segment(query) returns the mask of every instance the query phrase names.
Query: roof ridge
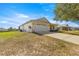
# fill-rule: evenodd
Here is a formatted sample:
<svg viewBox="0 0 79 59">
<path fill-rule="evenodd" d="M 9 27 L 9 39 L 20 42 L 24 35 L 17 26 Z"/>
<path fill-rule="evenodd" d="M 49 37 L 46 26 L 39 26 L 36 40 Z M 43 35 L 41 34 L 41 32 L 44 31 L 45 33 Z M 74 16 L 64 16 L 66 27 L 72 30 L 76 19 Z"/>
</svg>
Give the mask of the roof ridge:
<svg viewBox="0 0 79 59">
<path fill-rule="evenodd" d="M 42 18 L 34 19 L 30 20 L 21 25 L 19 26 L 21 26 L 27 23 L 34 21 L 38 21 L 43 20 L 41 21 L 46 20 L 49 24 L 50 22 L 44 17 L 40 17 Z"/>
</svg>

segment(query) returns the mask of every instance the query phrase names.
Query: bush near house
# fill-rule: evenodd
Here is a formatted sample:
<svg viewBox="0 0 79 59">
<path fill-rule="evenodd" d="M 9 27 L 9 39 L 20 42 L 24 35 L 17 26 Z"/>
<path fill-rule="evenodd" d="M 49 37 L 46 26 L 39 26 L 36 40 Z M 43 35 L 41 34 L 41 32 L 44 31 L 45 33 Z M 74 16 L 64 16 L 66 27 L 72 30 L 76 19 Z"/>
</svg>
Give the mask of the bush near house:
<svg viewBox="0 0 79 59">
<path fill-rule="evenodd" d="M 49 55 L 54 55 L 52 56 L 56 55 L 59 56 L 57 55 L 62 55 L 60 56 L 65 55 L 63 56 L 68 55 L 79 55 L 79 45 L 77 45 L 70 43 L 60 40 L 57 40 L 57 39 L 45 36 L 42 36 L 32 33 L 16 32 L 0 32 L 0 55 L 32 55 L 30 56 L 35 55 L 40 55 L 38 56 L 42 55 L 40 56 L 46 55 L 44 56 Z"/>
</svg>

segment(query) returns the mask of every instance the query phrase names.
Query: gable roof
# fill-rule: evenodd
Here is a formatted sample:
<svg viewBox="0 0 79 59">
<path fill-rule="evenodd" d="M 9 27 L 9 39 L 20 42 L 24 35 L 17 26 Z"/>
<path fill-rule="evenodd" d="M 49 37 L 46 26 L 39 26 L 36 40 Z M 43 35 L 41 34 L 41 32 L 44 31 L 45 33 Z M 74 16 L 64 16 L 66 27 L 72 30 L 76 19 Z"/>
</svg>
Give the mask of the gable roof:
<svg viewBox="0 0 79 59">
<path fill-rule="evenodd" d="M 34 24 L 42 23 L 46 23 L 49 24 L 50 23 L 45 17 L 41 17 L 43 18 L 35 19 L 31 20 L 19 26 L 21 26 L 31 22 Z"/>
</svg>

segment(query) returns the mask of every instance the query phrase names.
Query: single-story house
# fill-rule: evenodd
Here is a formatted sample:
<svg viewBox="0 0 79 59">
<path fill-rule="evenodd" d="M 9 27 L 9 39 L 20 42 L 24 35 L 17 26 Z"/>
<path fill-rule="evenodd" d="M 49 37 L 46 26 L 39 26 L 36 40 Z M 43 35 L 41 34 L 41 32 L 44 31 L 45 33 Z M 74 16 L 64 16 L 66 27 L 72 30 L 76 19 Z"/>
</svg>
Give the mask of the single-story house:
<svg viewBox="0 0 79 59">
<path fill-rule="evenodd" d="M 63 25 L 59 27 L 60 29 L 58 30 L 63 30 L 70 31 L 75 29 L 76 28 L 65 25 Z"/>
<path fill-rule="evenodd" d="M 19 26 L 19 30 L 25 32 L 37 32 L 35 33 L 44 32 L 49 32 L 51 30 L 49 29 L 54 30 L 55 28 L 53 24 L 51 27 L 50 23 L 51 24 L 44 16 L 43 18 L 35 19 L 36 20 L 31 20 Z M 53 27 L 53 28 L 52 29 L 52 27 Z"/>
</svg>

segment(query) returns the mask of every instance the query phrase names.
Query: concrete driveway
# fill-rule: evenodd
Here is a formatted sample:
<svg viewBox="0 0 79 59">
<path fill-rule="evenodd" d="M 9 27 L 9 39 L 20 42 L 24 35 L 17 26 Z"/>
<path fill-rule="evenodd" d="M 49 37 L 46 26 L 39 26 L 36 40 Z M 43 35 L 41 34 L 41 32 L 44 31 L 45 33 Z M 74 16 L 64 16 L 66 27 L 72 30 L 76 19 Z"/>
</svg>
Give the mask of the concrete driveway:
<svg viewBox="0 0 79 59">
<path fill-rule="evenodd" d="M 55 38 L 66 41 L 76 44 L 78 44 L 79 46 L 79 36 L 67 34 L 61 33 L 53 33 L 49 32 L 51 33 L 45 34 L 43 35 L 48 36 Z"/>
</svg>

